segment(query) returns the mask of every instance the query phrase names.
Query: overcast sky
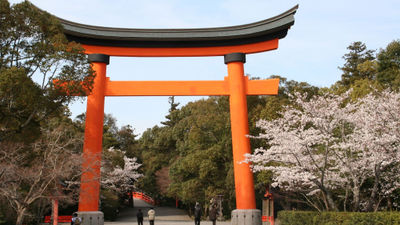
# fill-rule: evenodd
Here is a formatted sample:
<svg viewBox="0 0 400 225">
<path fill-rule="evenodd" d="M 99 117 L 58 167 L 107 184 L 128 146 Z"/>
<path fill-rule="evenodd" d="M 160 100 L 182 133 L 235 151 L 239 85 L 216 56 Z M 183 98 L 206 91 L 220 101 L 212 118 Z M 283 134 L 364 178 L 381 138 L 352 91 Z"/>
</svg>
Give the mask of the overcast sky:
<svg viewBox="0 0 400 225">
<path fill-rule="evenodd" d="M 337 68 L 343 65 L 342 57 L 347 51 L 346 47 L 355 41 L 362 41 L 371 49 L 379 50 L 392 41 L 400 39 L 400 0 L 337 0 L 333 1 L 301 0 L 296 1 L 258 0 L 144 0 L 30 0 L 38 7 L 61 18 L 84 24 L 113 27 L 138 28 L 190 28 L 231 26 L 244 24 L 266 19 L 282 13 L 299 3 L 299 9 L 295 16 L 295 22 L 285 38 L 280 40 L 278 50 L 248 55 L 244 73 L 254 76 L 265 78 L 273 74 L 282 76 L 292 80 L 303 81 L 321 87 L 328 87 L 340 79 L 341 71 Z M 222 57 L 164 58 L 125 58 L 111 57 L 110 64 L 107 69 L 107 76 L 114 80 L 223 80 L 227 70 Z M 113 115 L 117 120 L 119 125 L 131 125 L 138 134 L 164 120 L 169 108 L 168 97 L 106 97 L 105 112 Z M 70 106 L 74 117 L 86 110 L 86 102 L 83 100 Z M 181 106 L 200 97 L 175 97 Z M 21 2 L 17 0 L 10 0 L 11 3 Z"/>
</svg>

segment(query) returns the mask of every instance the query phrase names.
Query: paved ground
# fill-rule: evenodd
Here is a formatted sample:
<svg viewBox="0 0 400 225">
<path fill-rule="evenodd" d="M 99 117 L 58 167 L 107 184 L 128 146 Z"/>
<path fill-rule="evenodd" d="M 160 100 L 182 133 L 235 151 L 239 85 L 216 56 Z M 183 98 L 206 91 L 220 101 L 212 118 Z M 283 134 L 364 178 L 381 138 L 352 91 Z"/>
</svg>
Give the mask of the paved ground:
<svg viewBox="0 0 400 225">
<path fill-rule="evenodd" d="M 155 225 L 194 225 L 194 220 L 190 218 L 184 210 L 168 207 L 153 207 L 156 212 L 156 216 Z M 137 225 L 136 213 L 139 208 L 143 211 L 145 216 L 143 225 L 149 225 L 148 219 L 146 218 L 147 212 L 151 206 L 145 202 L 140 200 L 135 199 L 134 206 L 136 207 L 132 208 L 128 208 L 122 211 L 118 217 L 117 221 L 111 222 L 107 221 L 103 224 L 108 225 Z M 231 225 L 231 221 L 217 221 L 217 225 Z M 201 225 L 212 225 L 212 221 L 201 221 Z M 70 223 L 58 223 L 61 225 L 70 225 Z M 276 220 L 275 225 L 278 225 L 278 222 Z"/>
<path fill-rule="evenodd" d="M 167 207 L 153 207 L 156 212 L 156 216 L 155 225 L 194 225 L 194 221 L 187 215 L 186 211 L 179 209 Z M 134 206 L 136 207 L 132 208 L 128 208 L 120 213 L 117 221 L 109 222 L 105 222 L 105 225 L 136 225 L 137 223 L 136 217 L 136 213 L 139 208 L 143 210 L 145 217 L 148 210 L 151 206 L 143 201 L 135 199 Z M 230 221 L 226 221 L 222 222 L 217 221 L 217 225 L 230 225 Z M 209 221 L 201 221 L 201 225 L 210 225 L 213 223 Z M 149 223 L 146 217 L 144 219 L 144 225 L 148 225 Z"/>
</svg>

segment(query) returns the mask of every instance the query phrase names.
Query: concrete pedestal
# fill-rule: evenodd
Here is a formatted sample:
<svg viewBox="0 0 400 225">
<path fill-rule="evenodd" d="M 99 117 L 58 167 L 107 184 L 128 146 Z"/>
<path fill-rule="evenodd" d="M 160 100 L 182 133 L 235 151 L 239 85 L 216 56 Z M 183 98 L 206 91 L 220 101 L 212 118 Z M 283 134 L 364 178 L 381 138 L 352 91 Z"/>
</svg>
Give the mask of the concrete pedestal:
<svg viewBox="0 0 400 225">
<path fill-rule="evenodd" d="M 255 209 L 250 209 L 246 210 L 240 209 L 242 210 L 237 209 L 232 211 L 231 225 L 260 225 L 262 224 L 261 217 L 261 210 Z"/>
<path fill-rule="evenodd" d="M 104 216 L 103 212 L 99 211 L 81 211 L 83 212 L 78 212 L 78 218 L 79 216 L 82 220 L 82 225 L 104 225 Z"/>
</svg>

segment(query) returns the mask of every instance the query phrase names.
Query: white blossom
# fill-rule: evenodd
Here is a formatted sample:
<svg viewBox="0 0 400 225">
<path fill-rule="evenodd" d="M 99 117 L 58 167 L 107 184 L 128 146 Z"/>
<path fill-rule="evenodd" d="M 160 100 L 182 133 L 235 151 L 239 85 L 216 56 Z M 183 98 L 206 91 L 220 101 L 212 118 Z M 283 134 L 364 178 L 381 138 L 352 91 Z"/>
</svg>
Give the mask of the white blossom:
<svg viewBox="0 0 400 225">
<path fill-rule="evenodd" d="M 254 138 L 264 139 L 267 148 L 256 149 L 254 153 L 246 155 L 247 162 L 251 162 L 254 171 L 271 170 L 274 174 L 272 186 L 282 188 L 289 191 L 303 191 L 308 196 L 315 196 L 320 195 L 321 191 L 328 195 L 332 190 L 343 189 L 348 189 L 352 190 L 354 210 L 358 210 L 363 201 L 359 198 L 362 186 L 368 178 L 375 178 L 376 185 L 370 191 L 375 193 L 377 198 L 389 197 L 394 191 L 400 187 L 399 159 L 400 153 L 400 94 L 388 91 L 379 93 L 372 93 L 354 102 L 348 100 L 348 93 L 341 95 L 326 94 L 314 97 L 308 100 L 305 95 L 295 94 L 293 98 L 297 105 L 287 107 L 283 113 L 281 118 L 271 121 L 260 120 L 256 125 L 264 131 Z M 371 198 L 369 203 L 362 204 L 368 208 L 372 203 Z M 333 205 L 326 205 L 327 209 L 332 209 Z"/>
<path fill-rule="evenodd" d="M 102 175 L 101 184 L 106 188 L 112 189 L 121 193 L 128 192 L 135 189 L 135 184 L 139 178 L 143 176 L 138 170 L 141 164 L 137 163 L 137 158 L 129 158 L 124 155 L 123 157 L 124 161 L 124 165 L 122 169 L 120 166 L 113 167 L 111 166 L 106 166 L 106 163 L 103 163 L 101 169 Z M 118 152 L 122 153 L 121 151 L 110 148 L 109 151 L 112 152 Z"/>
</svg>

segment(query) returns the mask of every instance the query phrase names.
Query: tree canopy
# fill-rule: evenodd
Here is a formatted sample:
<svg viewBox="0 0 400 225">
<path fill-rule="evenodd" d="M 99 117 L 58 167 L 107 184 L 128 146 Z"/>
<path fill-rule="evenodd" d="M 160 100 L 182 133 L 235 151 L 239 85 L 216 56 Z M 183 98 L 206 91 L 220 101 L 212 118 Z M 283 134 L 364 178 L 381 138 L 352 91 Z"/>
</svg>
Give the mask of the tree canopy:
<svg viewBox="0 0 400 225">
<path fill-rule="evenodd" d="M 24 218 L 39 210 L 43 201 L 48 208 L 49 199 L 53 196 L 58 196 L 67 202 L 77 196 L 69 196 L 72 186 L 65 182 L 79 180 L 80 157 L 82 134 L 68 117 L 67 104 L 78 98 L 67 95 L 59 89 L 55 88 L 54 81 L 69 82 L 64 90 L 74 93 L 90 90 L 94 74 L 80 45 L 67 41 L 62 31 L 62 27 L 57 19 L 49 14 L 38 9 L 27 1 L 18 4 L 10 5 L 7 0 L 0 0 L 0 153 L 0 209 L 8 223 L 20 224 L 24 223 Z"/>
<path fill-rule="evenodd" d="M 63 112 L 66 105 L 77 97 L 61 94 L 59 89 L 54 88 L 53 81 L 57 79 L 63 81 L 71 81 L 67 88 L 70 93 L 83 92 L 86 88 L 90 91 L 93 75 L 86 57 L 79 44 L 68 42 L 63 33 L 59 21 L 48 13 L 41 11 L 27 1 L 10 6 L 7 0 L 0 0 L 0 76 L 0 139 L 19 138 L 24 141 L 33 140 L 40 134 L 40 123 L 49 117 Z"/>
</svg>

